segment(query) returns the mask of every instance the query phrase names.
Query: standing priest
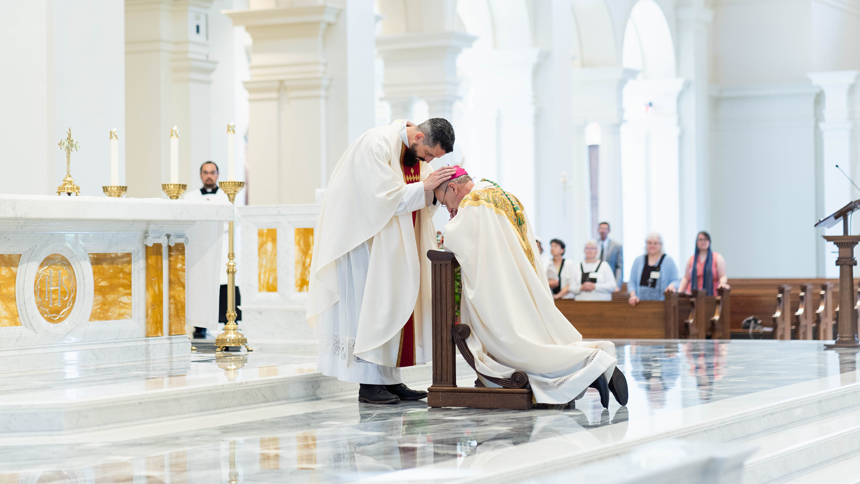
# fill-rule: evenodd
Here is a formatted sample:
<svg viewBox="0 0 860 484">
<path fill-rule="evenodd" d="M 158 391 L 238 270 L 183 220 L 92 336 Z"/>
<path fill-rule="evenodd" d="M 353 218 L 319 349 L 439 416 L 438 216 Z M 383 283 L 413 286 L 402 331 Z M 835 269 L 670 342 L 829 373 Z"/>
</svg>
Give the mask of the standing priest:
<svg viewBox="0 0 860 484">
<path fill-rule="evenodd" d="M 424 253 L 437 247 L 432 216 L 438 205 L 432 190 L 453 175 L 455 168 L 443 168 L 434 172 L 428 162 L 452 151 L 455 137 L 451 124 L 443 118 L 432 118 L 417 126 L 402 120 L 366 131 L 349 147 L 335 167 L 328 185 L 314 242 L 307 316 L 311 324 L 319 323 L 320 347 L 318 368 L 321 373 L 349 382 L 360 383 L 359 402 L 387 404 L 427 397 L 426 392 L 412 390 L 403 385 L 400 368 L 425 363 L 432 358 L 430 264 Z"/>
<path fill-rule="evenodd" d="M 582 395 L 589 386 L 598 389 L 603 407 L 608 407 L 610 391 L 621 405 L 627 405 L 627 381 L 616 365 L 614 343 L 603 341 L 583 342 L 580 334 L 555 306 L 540 259 L 531 225 L 522 205 L 516 197 L 487 179 L 475 184 L 463 169 L 458 168 L 452 179 L 436 189 L 434 194 L 454 218 L 446 225 L 446 248 L 454 253 L 461 267 L 462 286 L 461 323 L 470 325 L 471 333 L 466 342 L 475 358 L 475 368 L 484 376 L 508 379 L 515 370 L 526 372 L 537 403 L 560 404 L 567 403 Z"/>
</svg>

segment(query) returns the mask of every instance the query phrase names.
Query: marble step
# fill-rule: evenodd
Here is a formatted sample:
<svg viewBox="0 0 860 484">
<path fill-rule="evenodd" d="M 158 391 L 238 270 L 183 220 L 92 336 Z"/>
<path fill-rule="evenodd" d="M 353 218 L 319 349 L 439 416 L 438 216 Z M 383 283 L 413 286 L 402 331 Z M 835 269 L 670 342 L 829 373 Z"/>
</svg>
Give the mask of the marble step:
<svg viewBox="0 0 860 484">
<path fill-rule="evenodd" d="M 758 447 L 758 451 L 747 461 L 744 482 L 750 484 L 777 482 L 800 473 L 808 473 L 817 468 L 826 469 L 832 463 L 860 454 L 860 408 L 826 414 L 816 418 L 806 419 L 794 425 L 790 425 L 761 436 L 745 440 L 745 442 Z"/>
<path fill-rule="evenodd" d="M 832 461 L 825 464 L 817 466 L 809 471 L 780 481 L 783 484 L 819 484 L 823 483 L 832 484 L 855 484 L 860 483 L 860 453 L 856 453 L 837 461 Z"/>
<path fill-rule="evenodd" d="M 48 435 L 142 423 L 186 416 L 224 413 L 231 410 L 325 398 L 357 392 L 358 385 L 339 381 L 316 372 L 316 363 L 277 364 L 266 360 L 266 356 L 252 354 L 245 359 L 234 356 L 232 360 L 216 359 L 211 356 L 199 356 L 186 373 L 157 376 L 147 373 L 131 375 L 126 378 L 114 377 L 100 382 L 87 379 L 77 384 L 54 384 L 47 388 L 0 394 L 0 438 L 15 435 Z M 405 383 L 426 382 L 432 378 L 432 366 L 423 365 L 402 369 Z M 457 372 L 460 377 L 475 375 L 462 358 L 457 359 Z"/>
<path fill-rule="evenodd" d="M 741 396 L 681 410 L 663 413 L 640 419 L 627 430 L 624 438 L 609 445 L 564 450 L 564 446 L 541 447 L 541 443 L 525 444 L 524 448 L 533 447 L 533 454 L 545 456 L 539 469 L 527 464 L 511 466 L 497 473 L 488 471 L 481 479 L 467 480 L 463 482 L 520 482 L 532 479 L 542 480 L 557 473 L 623 456 L 643 445 L 668 439 L 680 439 L 688 443 L 709 442 L 717 444 L 730 444 L 744 449 L 750 458 L 756 451 L 756 447 L 744 441 L 763 437 L 821 419 L 834 417 L 860 408 L 860 383 L 843 384 L 838 375 Z M 612 432 L 613 425 L 594 433 L 601 436 Z M 850 381 L 856 381 L 852 371 Z M 852 435 L 844 435 L 845 439 L 850 439 Z M 820 461 L 828 456 L 823 454 Z M 838 452 L 833 456 L 843 455 Z"/>
</svg>

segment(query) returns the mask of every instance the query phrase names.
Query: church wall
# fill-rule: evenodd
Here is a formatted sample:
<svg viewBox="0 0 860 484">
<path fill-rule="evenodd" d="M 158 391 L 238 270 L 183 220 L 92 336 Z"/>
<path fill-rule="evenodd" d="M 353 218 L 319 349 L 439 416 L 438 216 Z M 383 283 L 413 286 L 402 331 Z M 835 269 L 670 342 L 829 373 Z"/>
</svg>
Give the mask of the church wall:
<svg viewBox="0 0 860 484">
<path fill-rule="evenodd" d="M 48 17 L 54 15 L 49 1 L 30 1 L 25 2 L 12 2 L 6 5 L 0 19 L 0 63 L 3 67 L 4 75 L 0 76 L 0 105 L 2 109 L 0 116 L 0 144 L 3 148 L 3 154 L 0 160 L 2 171 L 0 178 L 0 192 L 8 194 L 47 194 L 53 178 L 54 166 L 47 160 L 53 160 L 54 150 L 58 150 L 53 127 L 48 124 L 49 112 L 53 107 L 53 97 L 49 95 L 49 90 L 53 85 L 53 79 L 49 79 L 49 73 L 54 73 L 48 51 L 53 49 L 53 32 L 49 31 L 50 23 Z M 60 184 L 58 179 L 53 188 Z"/>
<path fill-rule="evenodd" d="M 804 83 L 793 84 L 715 89 L 715 111 L 712 120 L 712 160 L 710 170 L 710 187 L 711 191 L 710 226 L 701 228 L 711 233 L 714 250 L 725 256 L 729 277 L 770 278 L 793 277 L 816 277 L 818 268 L 817 251 L 818 232 L 813 227 L 818 215 L 816 211 L 816 156 L 815 105 L 817 89 Z M 681 241 L 693 246 L 695 240 Z"/>
<path fill-rule="evenodd" d="M 818 71 L 849 70 L 860 69 L 860 8 L 850 8 L 840 9 L 829 3 L 815 0 L 812 5 L 813 44 L 813 70 Z"/>
<path fill-rule="evenodd" d="M 120 184 L 125 181 L 125 141 L 127 134 L 125 129 L 124 4 L 113 0 L 89 0 L 85 2 L 54 1 L 54 97 L 56 122 L 51 135 L 59 141 L 68 128 L 72 129 L 73 138 L 80 143 L 80 150 L 72 155 L 72 175 L 81 189 L 81 195 L 102 196 L 102 186 L 110 184 L 110 156 L 109 131 L 116 127 L 119 136 Z M 66 156 L 57 146 L 51 154 L 55 167 L 55 185 L 59 185 L 65 172 Z"/>
<path fill-rule="evenodd" d="M 807 82 L 806 73 L 812 70 L 813 62 L 811 0 L 758 1 L 754 0 L 723 0 L 716 3 L 714 10 L 713 31 L 712 81 L 723 86 L 734 86 L 752 84 Z"/>
</svg>

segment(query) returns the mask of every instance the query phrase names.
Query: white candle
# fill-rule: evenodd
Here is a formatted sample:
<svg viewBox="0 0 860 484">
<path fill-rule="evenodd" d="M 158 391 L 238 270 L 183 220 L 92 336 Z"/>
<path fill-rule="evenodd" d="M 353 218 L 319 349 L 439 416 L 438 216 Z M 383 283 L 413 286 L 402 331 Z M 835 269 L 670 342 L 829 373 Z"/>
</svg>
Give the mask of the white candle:
<svg viewBox="0 0 860 484">
<path fill-rule="evenodd" d="M 236 177 L 235 172 L 235 124 L 229 123 L 227 130 L 227 159 L 228 181 L 235 181 Z"/>
<path fill-rule="evenodd" d="M 175 125 L 170 134 L 171 148 L 170 171 L 170 183 L 175 184 L 179 183 L 179 141 L 178 129 Z"/>
<path fill-rule="evenodd" d="M 115 127 L 110 133 L 111 173 L 111 185 L 115 186 L 119 186 L 118 175 L 118 140 L 117 131 Z"/>
</svg>

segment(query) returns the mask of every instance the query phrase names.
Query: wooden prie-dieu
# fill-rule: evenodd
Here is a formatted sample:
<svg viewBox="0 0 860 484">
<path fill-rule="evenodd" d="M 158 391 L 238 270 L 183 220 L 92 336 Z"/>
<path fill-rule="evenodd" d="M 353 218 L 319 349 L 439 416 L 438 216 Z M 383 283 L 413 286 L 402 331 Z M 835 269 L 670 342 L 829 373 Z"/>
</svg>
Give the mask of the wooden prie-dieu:
<svg viewBox="0 0 860 484">
<path fill-rule="evenodd" d="M 472 330 L 466 324 L 455 324 L 455 270 L 459 265 L 453 253 L 448 251 L 430 250 L 428 254 L 432 267 L 432 312 L 433 358 L 432 362 L 433 382 L 429 389 L 428 403 L 429 407 L 467 407 L 487 409 L 531 409 L 533 404 L 533 397 L 526 373 L 515 371 L 510 378 L 494 378 L 480 375 L 486 380 L 501 386 L 503 388 L 490 388 L 482 386 L 470 387 L 458 387 L 456 383 L 456 346 L 469 365 L 475 370 L 474 357 L 465 343 Z"/>
</svg>

